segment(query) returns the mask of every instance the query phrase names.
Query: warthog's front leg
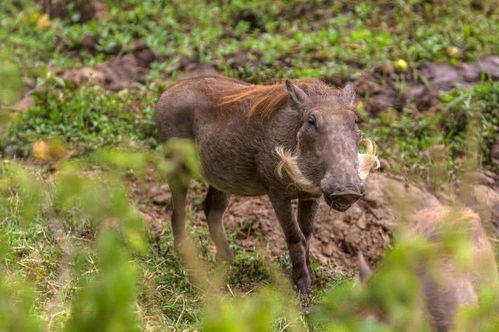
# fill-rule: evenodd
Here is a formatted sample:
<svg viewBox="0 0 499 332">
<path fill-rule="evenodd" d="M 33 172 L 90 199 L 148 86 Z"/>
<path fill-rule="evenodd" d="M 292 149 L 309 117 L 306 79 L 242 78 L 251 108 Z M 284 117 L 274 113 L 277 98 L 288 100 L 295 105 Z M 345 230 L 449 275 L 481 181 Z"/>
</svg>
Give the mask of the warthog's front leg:
<svg viewBox="0 0 499 332">
<path fill-rule="evenodd" d="M 317 199 L 309 199 L 307 200 L 303 199 L 299 199 L 298 206 L 298 222 L 301 230 L 305 238 L 306 244 L 306 262 L 310 277 L 311 277 L 312 281 L 314 280 L 314 275 L 311 266 L 309 248 L 310 250 L 310 239 L 314 229 L 314 220 L 320 201 Z"/>
<path fill-rule="evenodd" d="M 298 291 L 304 294 L 310 293 L 311 279 L 306 262 L 306 241 L 298 224 L 292 209 L 291 202 L 289 199 L 278 193 L 269 193 L 269 197 L 284 233 L 286 239 L 292 265 L 292 275 L 294 284 Z"/>
</svg>

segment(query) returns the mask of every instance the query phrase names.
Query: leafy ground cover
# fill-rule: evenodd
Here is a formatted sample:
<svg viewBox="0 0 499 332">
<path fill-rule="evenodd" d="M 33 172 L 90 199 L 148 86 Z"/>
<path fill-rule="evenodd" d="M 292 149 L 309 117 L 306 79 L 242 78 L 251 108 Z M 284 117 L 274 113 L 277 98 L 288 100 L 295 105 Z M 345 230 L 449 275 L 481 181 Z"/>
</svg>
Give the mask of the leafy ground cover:
<svg viewBox="0 0 499 332">
<path fill-rule="evenodd" d="M 231 266 L 221 266 L 214 260 L 207 230 L 200 223 L 203 181 L 194 183 L 189 231 L 200 254 L 201 261 L 182 260 L 173 250 L 168 223 L 168 196 L 161 177 L 146 178 L 150 173 L 173 174 L 179 167 L 171 161 L 159 161 L 160 148 L 154 138 L 154 105 L 161 92 L 187 71 L 202 67 L 257 84 L 287 78 L 318 77 L 338 86 L 349 80 L 361 84 L 381 72 L 395 92 L 412 82 L 424 82 L 420 74 L 426 63 L 444 62 L 455 66 L 473 62 L 486 55 L 499 55 L 498 29 L 499 15 L 494 1 L 330 1 L 326 0 L 174 1 L 54 1 L 51 13 L 44 12 L 42 0 L 3 0 L 0 4 L 0 93 L 0 193 L 0 255 L 3 274 L 0 278 L 0 326 L 8 330 L 114 330 L 159 329 L 227 331 L 331 329 L 356 330 L 382 330 L 416 326 L 421 316 L 406 300 L 418 295 L 401 293 L 401 298 L 382 297 L 392 285 L 391 279 L 363 290 L 351 279 L 356 256 L 349 250 L 364 231 L 366 238 L 381 238 L 377 254 L 369 257 L 373 263 L 390 242 L 386 224 L 372 226 L 372 215 L 364 218 L 369 226 L 348 224 L 359 233 L 324 232 L 336 240 L 333 250 L 320 240 L 316 248 L 329 248 L 331 261 L 345 256 L 350 268 L 338 269 L 316 259 L 317 288 L 310 298 L 296 299 L 283 273 L 290 265 L 283 250 L 270 254 L 265 249 L 269 242 L 279 243 L 277 233 L 265 223 L 273 218 L 266 202 L 254 201 L 243 212 L 260 209 L 252 218 L 265 220 L 264 224 L 230 214 L 229 243 L 239 253 Z M 433 189 L 457 179 L 467 170 L 471 133 L 479 139 L 478 165 L 496 174 L 498 170 L 498 74 L 492 71 L 481 76 L 474 86 L 446 90 L 428 106 L 409 99 L 402 104 L 372 109 L 366 101 L 358 105 L 364 132 L 378 143 L 386 167 L 395 173 L 421 179 Z M 140 78 L 113 90 L 105 83 L 78 82 L 60 72 L 90 68 L 135 55 L 138 49 L 148 51 L 132 59 Z M 486 296 L 481 310 L 467 313 L 468 323 L 493 331 L 495 299 Z M 420 244 L 408 242 L 388 255 L 385 273 L 411 276 L 400 262 Z M 356 310 L 374 302 L 389 309 L 391 325 L 372 320 Z M 247 239 L 258 237 L 256 229 L 271 237 L 259 247 Z M 361 92 L 361 102 L 370 99 L 373 90 Z M 12 106 L 24 96 L 25 106 Z M 196 272 L 212 280 L 195 279 Z M 498 178 L 490 175 L 492 186 L 496 186 Z M 366 204 L 362 211 L 374 208 Z"/>
</svg>

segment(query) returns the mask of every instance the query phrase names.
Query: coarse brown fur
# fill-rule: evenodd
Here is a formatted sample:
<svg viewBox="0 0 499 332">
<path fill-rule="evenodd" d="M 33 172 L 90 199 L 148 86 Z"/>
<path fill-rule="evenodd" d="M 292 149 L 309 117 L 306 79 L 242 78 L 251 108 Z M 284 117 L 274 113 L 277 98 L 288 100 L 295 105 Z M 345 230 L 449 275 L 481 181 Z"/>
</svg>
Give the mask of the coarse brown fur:
<svg viewBox="0 0 499 332">
<path fill-rule="evenodd" d="M 359 172 L 359 159 L 364 168 L 366 159 L 359 157 L 358 151 L 361 138 L 356 122 L 356 115 L 353 110 L 354 94 L 351 85 L 336 91 L 319 80 L 306 80 L 266 86 L 250 84 L 221 76 L 212 76 L 183 80 L 164 92 L 157 104 L 157 123 L 159 140 L 164 141 L 174 138 L 186 138 L 194 140 L 198 148 L 204 177 L 210 185 L 204 206 L 210 232 L 216 246 L 218 257 L 231 260 L 232 254 L 227 242 L 222 222 L 222 216 L 231 194 L 249 196 L 268 195 L 273 206 L 286 238 L 293 268 L 293 281 L 298 290 L 305 293 L 309 291 L 313 276 L 310 265 L 309 242 L 320 195 L 324 194 L 325 201 L 337 210 L 345 211 L 362 195 L 363 187 Z M 173 180 L 170 184 L 173 202 L 172 226 L 176 245 L 180 244 L 184 236 L 186 184 Z M 275 151 L 293 151 L 294 174 L 305 180 L 309 186 L 308 190 L 296 183 L 289 172 L 278 174 L 278 166 L 282 159 Z M 298 198 L 298 214 L 293 213 L 290 200 Z"/>
<path fill-rule="evenodd" d="M 437 208 L 429 208 L 418 211 L 410 220 L 408 227 L 402 234 L 411 238 L 418 236 L 423 238 L 428 242 L 432 255 L 430 260 L 414 262 L 414 267 L 421 284 L 425 309 L 432 327 L 438 332 L 449 331 L 455 324 L 456 315 L 460 308 L 466 305 L 477 305 L 480 289 L 485 289 L 495 292 L 499 291 L 499 281 L 493 249 L 481 224 L 479 216 L 468 209 L 461 209 L 455 210 L 441 206 Z M 448 245 L 443 238 L 447 235 L 453 235 L 465 240 L 470 250 L 470 261 L 459 265 L 455 258 L 448 254 Z M 372 274 L 361 253 L 359 255 L 359 267 L 361 280 L 365 281 Z"/>
<path fill-rule="evenodd" d="M 225 95 L 221 95 L 217 96 L 220 101 L 221 110 L 224 110 L 240 103 L 248 102 L 250 106 L 248 110 L 248 116 L 253 116 L 258 115 L 264 117 L 271 116 L 273 112 L 283 107 L 287 101 L 288 93 L 284 83 L 269 85 L 253 85 L 242 87 L 227 91 Z M 309 96 L 321 97 L 327 97 L 333 95 L 338 96 L 338 91 L 332 89 L 323 82 L 317 79 L 295 80 L 295 84 Z M 357 110 L 350 105 L 344 104 L 344 108 L 354 112 Z"/>
<path fill-rule="evenodd" d="M 464 305 L 478 305 L 479 290 L 484 287 L 497 291 L 499 284 L 496 264 L 493 250 L 482 227 L 479 216 L 468 209 L 453 210 L 443 207 L 439 209 L 425 209 L 419 212 L 413 217 L 408 231 L 409 235 L 420 235 L 429 241 L 432 250 L 437 256 L 436 271 L 428 271 L 423 264 L 418 268 L 427 311 L 430 318 L 431 325 L 438 331 L 448 331 L 453 327 L 458 310 Z M 460 267 L 455 258 L 445 254 L 445 249 L 442 237 L 447 233 L 460 236 L 470 245 L 470 260 L 464 267 Z"/>
</svg>

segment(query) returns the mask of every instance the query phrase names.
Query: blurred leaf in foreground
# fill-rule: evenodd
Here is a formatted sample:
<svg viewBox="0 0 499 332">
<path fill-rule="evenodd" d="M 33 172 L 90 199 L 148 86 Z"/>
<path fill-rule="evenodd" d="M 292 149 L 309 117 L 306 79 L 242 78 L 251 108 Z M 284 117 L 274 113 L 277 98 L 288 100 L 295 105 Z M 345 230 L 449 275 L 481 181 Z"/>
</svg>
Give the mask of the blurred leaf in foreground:
<svg viewBox="0 0 499 332">
<path fill-rule="evenodd" d="M 12 63 L 4 60 L 0 57 L 0 136 L 6 134 L 7 130 L 8 130 L 12 115 L 6 112 L 4 106 L 13 104 L 17 101 L 21 87 L 21 82 L 18 67 Z"/>
<path fill-rule="evenodd" d="M 135 310 L 136 296 L 137 273 L 135 265 L 130 262 L 129 258 L 113 232 L 106 231 L 101 234 L 99 242 L 99 272 L 84 284 L 74 299 L 70 320 L 66 326 L 66 331 L 138 331 L 138 321 Z"/>
</svg>

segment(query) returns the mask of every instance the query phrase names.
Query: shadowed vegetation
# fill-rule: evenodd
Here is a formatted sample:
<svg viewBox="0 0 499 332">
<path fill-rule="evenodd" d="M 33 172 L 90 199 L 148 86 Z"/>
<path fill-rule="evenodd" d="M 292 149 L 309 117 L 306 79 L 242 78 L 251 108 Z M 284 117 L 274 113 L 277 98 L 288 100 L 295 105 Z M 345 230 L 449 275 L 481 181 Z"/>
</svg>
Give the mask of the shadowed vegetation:
<svg viewBox="0 0 499 332">
<path fill-rule="evenodd" d="M 251 233 L 252 219 L 228 231 L 230 246 L 238 253 L 230 266 L 216 263 L 206 227 L 191 222 L 188 228 L 197 260 L 175 254 L 167 215 L 161 214 L 152 222 L 143 210 L 170 209 L 169 203 L 149 201 L 139 212 L 138 198 L 132 194 L 133 185 L 151 175 L 153 184 L 162 185 L 168 177 L 200 176 L 194 146 L 180 140 L 162 148 L 155 139 L 154 108 L 160 94 L 184 73 L 205 65 L 224 75 L 254 83 L 270 83 L 287 78 L 318 78 L 338 87 L 349 81 L 360 82 L 364 74 L 387 72 L 387 80 L 401 91 L 426 63 L 443 62 L 458 65 L 499 53 L 499 13 L 493 0 L 433 1 L 420 0 L 400 1 L 264 0 L 80 1 L 54 0 L 52 13 L 45 13 L 39 0 L 1 0 L 0 9 L 0 211 L 0 331 L 71 330 L 194 330 L 221 331 L 314 330 L 369 331 L 428 330 L 420 304 L 419 284 L 410 261 L 433 259 L 427 241 L 417 238 L 394 242 L 371 284 L 359 285 L 348 272 L 313 263 L 317 279 L 313 294 L 306 298 L 296 296 L 286 277 L 290 264 L 286 253 L 274 260 L 263 246 L 248 251 L 240 244 L 240 232 Z M 411 99 L 400 107 L 386 107 L 373 113 L 362 100 L 371 96 L 364 92 L 357 107 L 363 132 L 379 145 L 380 156 L 392 172 L 420 180 L 437 192 L 467 177 L 471 171 L 486 169 L 498 174 L 499 85 L 492 74 L 483 76 L 475 86 L 452 89 L 437 95 L 438 104 L 422 109 Z M 67 70 L 97 66 L 135 53 L 134 67 L 140 75 L 124 88 L 108 90 L 105 83 L 76 82 Z M 481 306 L 462 309 L 457 330 L 496 331 L 499 327 L 498 300 L 493 291 L 484 288 L 479 295 Z M 464 258 L 468 243 L 450 231 L 444 242 L 452 257 Z M 194 185 L 194 207 L 188 214 L 194 222 L 201 208 L 203 183 L 199 178 Z M 400 206 L 401 221 L 410 217 L 406 206 Z M 193 277 L 193 270 L 217 287 Z M 127 71 L 118 81 L 127 79 L 135 74 Z M 84 4 L 100 5 L 87 12 Z M 497 236 L 490 233 L 497 253 Z"/>
</svg>

